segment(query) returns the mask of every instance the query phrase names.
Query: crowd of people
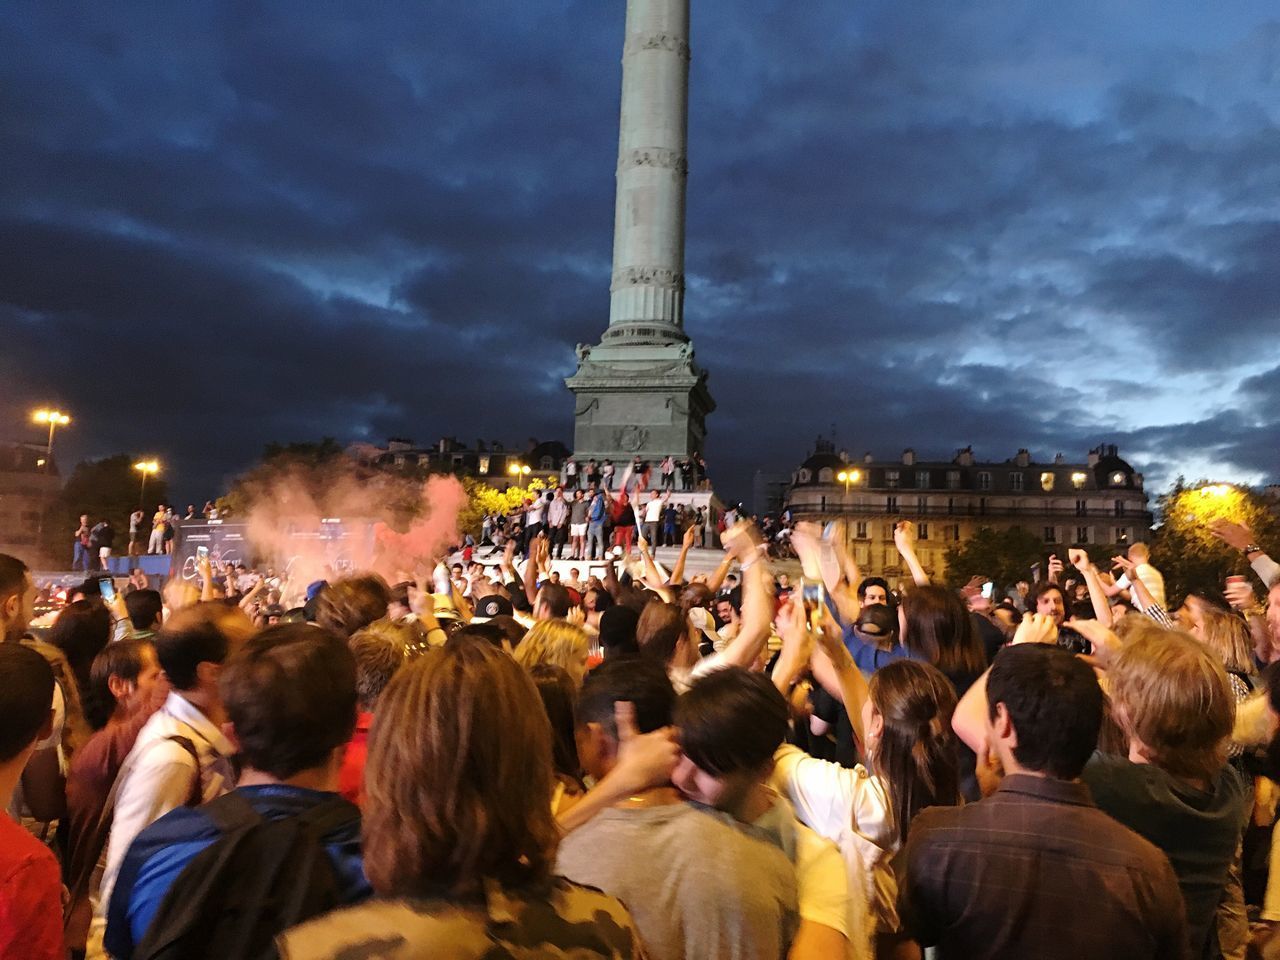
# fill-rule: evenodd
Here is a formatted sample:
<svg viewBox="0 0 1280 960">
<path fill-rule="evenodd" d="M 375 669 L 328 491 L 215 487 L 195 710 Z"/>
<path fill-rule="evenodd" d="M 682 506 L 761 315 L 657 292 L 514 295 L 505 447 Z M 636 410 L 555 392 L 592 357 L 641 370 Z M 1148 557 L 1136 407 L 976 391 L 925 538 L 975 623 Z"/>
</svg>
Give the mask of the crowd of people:
<svg viewBox="0 0 1280 960">
<path fill-rule="evenodd" d="M 561 576 L 552 561 L 566 545 L 545 513 L 485 561 L 471 552 L 395 580 L 364 572 L 310 584 L 297 607 L 270 605 L 271 577 L 201 563 L 198 582 L 105 591 L 90 576 L 44 634 L 30 633 L 36 586 L 22 561 L 0 554 L 0 789 L 10 817 L 0 818 L 0 958 L 356 958 L 477 957 L 822 958 L 997 957 L 1238 958 L 1280 949 L 1280 871 L 1270 871 L 1280 776 L 1280 570 L 1245 527 L 1220 521 L 1212 532 L 1242 553 L 1256 576 L 1172 603 L 1142 543 L 1101 569 L 1076 548 L 1005 593 L 977 577 L 959 591 L 931 583 L 915 556 L 913 525 L 900 522 L 894 539 L 914 582 L 901 590 L 860 572 L 839 531 L 800 521 L 786 529 L 804 575 L 796 582 L 774 568 L 758 526 L 742 520 L 722 531 L 724 558 L 713 574 L 685 576 L 692 526 L 670 571 L 653 556 L 665 522 L 637 509 L 637 552 Z M 597 486 L 590 499 L 622 499 Z"/>
</svg>

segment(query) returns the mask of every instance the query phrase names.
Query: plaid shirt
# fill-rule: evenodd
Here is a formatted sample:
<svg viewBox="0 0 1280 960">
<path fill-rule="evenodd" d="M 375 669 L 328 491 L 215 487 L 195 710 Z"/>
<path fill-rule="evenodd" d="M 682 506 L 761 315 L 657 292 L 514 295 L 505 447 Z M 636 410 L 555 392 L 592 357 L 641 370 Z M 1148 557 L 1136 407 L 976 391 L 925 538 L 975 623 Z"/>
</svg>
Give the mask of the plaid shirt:
<svg viewBox="0 0 1280 960">
<path fill-rule="evenodd" d="M 1035 958 L 1039 960 L 1186 958 L 1188 954 L 1185 908 L 1172 867 L 1161 851 L 1095 807 L 1084 784 L 1021 774 L 1007 776 L 994 795 L 974 805 L 924 810 L 911 824 L 900 909 L 905 926 L 922 945 L 937 945 L 939 958 Z"/>
</svg>

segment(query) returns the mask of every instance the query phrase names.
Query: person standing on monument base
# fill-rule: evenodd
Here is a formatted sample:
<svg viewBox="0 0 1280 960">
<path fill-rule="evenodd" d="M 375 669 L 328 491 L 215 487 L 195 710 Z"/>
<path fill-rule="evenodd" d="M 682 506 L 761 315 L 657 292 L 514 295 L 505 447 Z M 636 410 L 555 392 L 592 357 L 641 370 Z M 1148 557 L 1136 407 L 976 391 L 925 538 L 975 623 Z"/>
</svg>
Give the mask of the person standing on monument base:
<svg viewBox="0 0 1280 960">
<path fill-rule="evenodd" d="M 669 453 L 662 459 L 660 467 L 662 487 L 664 491 L 671 491 L 675 489 L 675 460 Z"/>
<path fill-rule="evenodd" d="M 571 455 L 564 463 L 564 484 L 567 490 L 576 490 L 578 487 L 578 469 L 576 461 Z"/>
<path fill-rule="evenodd" d="M 551 543 L 551 550 L 555 552 L 556 559 L 563 559 L 563 551 L 569 535 L 569 504 L 564 495 L 563 489 L 557 488 L 547 509 L 547 521 Z"/>
<path fill-rule="evenodd" d="M 608 490 L 612 490 L 615 471 L 615 467 L 613 463 L 610 459 L 605 459 L 601 467 L 601 476 L 604 487 Z"/>
<path fill-rule="evenodd" d="M 588 512 L 590 505 L 582 489 L 574 490 L 574 496 L 572 501 L 569 505 L 570 559 L 581 560 L 586 558 L 586 542 L 588 527 Z"/>
</svg>

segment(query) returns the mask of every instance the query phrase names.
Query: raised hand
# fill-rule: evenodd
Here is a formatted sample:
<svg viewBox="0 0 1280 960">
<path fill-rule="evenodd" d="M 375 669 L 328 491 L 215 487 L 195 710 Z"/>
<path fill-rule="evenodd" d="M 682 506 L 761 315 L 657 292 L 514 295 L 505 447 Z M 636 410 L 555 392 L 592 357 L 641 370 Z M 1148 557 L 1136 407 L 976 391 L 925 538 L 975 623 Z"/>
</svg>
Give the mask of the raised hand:
<svg viewBox="0 0 1280 960">
<path fill-rule="evenodd" d="M 1224 588 L 1224 595 L 1231 606 L 1235 609 L 1241 610 L 1253 608 L 1257 603 L 1256 597 L 1253 587 L 1248 581 L 1229 581 Z"/>
<path fill-rule="evenodd" d="M 1209 532 L 1215 537 L 1237 550 L 1243 551 L 1246 547 L 1256 542 L 1253 532 L 1247 525 L 1232 522 L 1225 519 L 1218 519 L 1209 524 Z"/>
<path fill-rule="evenodd" d="M 1090 566 L 1091 562 L 1087 551 L 1077 548 L 1069 548 L 1068 553 L 1068 558 L 1071 565 L 1083 573 Z"/>
<path fill-rule="evenodd" d="M 1113 631 L 1096 620 L 1088 619 L 1084 620 L 1072 618 L 1065 624 L 1079 633 L 1092 644 L 1093 651 L 1090 657 L 1091 662 L 1104 669 L 1109 666 L 1122 647 L 1122 642 Z"/>
<path fill-rule="evenodd" d="M 668 726 L 646 734 L 639 733 L 636 723 L 634 705 L 627 701 L 616 701 L 615 706 L 615 721 L 618 737 L 617 763 L 610 775 L 624 786 L 627 792 L 634 793 L 669 783 L 680 756 L 680 750 L 676 740 L 674 728 Z"/>
<path fill-rule="evenodd" d="M 1062 561 L 1055 554 L 1050 556 L 1047 565 L 1047 577 L 1050 582 L 1057 582 L 1064 568 Z"/>
<path fill-rule="evenodd" d="M 1025 613 L 1013 636 L 1011 644 L 1030 643 L 1056 644 L 1058 636 L 1058 628 L 1052 617 L 1042 614 Z"/>
<path fill-rule="evenodd" d="M 896 523 L 894 530 L 894 541 L 899 550 L 912 547 L 916 541 L 916 530 L 915 525 L 912 521 L 906 520 L 901 520 Z"/>
</svg>

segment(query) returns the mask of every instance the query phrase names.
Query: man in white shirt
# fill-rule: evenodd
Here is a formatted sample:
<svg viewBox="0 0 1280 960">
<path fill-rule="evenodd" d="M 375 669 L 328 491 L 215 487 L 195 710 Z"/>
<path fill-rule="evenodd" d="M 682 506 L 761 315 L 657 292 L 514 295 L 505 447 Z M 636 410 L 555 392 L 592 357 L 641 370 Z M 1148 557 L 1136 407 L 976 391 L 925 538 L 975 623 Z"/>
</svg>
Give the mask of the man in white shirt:
<svg viewBox="0 0 1280 960">
<path fill-rule="evenodd" d="M 1137 565 L 1133 575 L 1142 582 L 1153 601 L 1161 607 L 1167 609 L 1163 575 L 1150 564 L 1150 552 L 1147 544 L 1138 542 L 1131 545 L 1127 552 L 1128 559 Z M 1108 596 L 1114 596 L 1131 587 L 1132 583 L 1129 576 L 1125 573 L 1111 585 L 1104 584 L 1104 590 Z M 1142 605 L 1136 593 L 1132 591 L 1131 596 L 1136 608 L 1141 609 Z"/>
<path fill-rule="evenodd" d="M 218 683 L 224 662 L 254 633 L 251 622 L 241 611 L 219 604 L 204 604 L 177 611 L 154 639 L 158 659 L 173 688 L 163 706 L 145 724 L 120 770 L 102 881 L 94 906 L 89 955 L 95 957 L 105 924 L 105 913 L 120 866 L 132 841 L 146 827 L 179 805 L 195 806 L 227 793 L 236 785 L 231 759 L 236 749 L 221 731 L 225 718 Z"/>
<path fill-rule="evenodd" d="M 652 549 L 658 545 L 658 532 L 663 508 L 670 494 L 661 494 L 657 491 L 652 491 L 650 500 L 645 503 L 643 518 L 643 536 Z"/>
</svg>

